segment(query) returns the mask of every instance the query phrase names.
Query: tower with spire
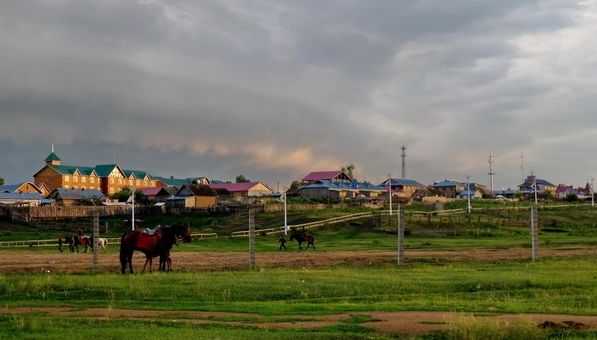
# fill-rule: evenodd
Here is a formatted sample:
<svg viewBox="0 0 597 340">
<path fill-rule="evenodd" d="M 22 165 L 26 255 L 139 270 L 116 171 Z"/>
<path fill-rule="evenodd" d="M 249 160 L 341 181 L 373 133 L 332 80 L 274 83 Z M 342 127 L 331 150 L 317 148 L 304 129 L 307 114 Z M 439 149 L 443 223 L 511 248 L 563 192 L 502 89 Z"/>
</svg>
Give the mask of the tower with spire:
<svg viewBox="0 0 597 340">
<path fill-rule="evenodd" d="M 46 165 L 54 166 L 55 165 L 61 165 L 61 160 L 55 152 L 54 148 L 54 144 L 52 144 L 51 149 L 51 153 L 46 157 L 45 161 Z"/>
</svg>

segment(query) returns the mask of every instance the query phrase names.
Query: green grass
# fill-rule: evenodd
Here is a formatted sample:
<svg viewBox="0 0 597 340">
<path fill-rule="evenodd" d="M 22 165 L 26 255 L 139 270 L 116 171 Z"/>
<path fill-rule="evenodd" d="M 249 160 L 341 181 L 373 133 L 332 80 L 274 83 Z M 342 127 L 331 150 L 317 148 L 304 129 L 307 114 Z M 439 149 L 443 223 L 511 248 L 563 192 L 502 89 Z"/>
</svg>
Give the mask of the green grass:
<svg viewBox="0 0 597 340">
<path fill-rule="evenodd" d="M 311 339 L 382 339 L 387 338 L 380 335 L 372 334 L 370 329 L 357 325 L 339 325 L 312 330 L 293 329 L 275 330 L 262 330 L 248 326 L 233 326 L 225 324 L 211 323 L 196 325 L 174 322 L 170 320 L 95 320 L 82 318 L 34 317 L 29 315 L 19 316 L 0 316 L 0 338 L 57 339 L 103 338 L 122 339 L 241 339 L 294 339 L 305 336 Z"/>
<path fill-rule="evenodd" d="M 582 314 L 597 315 L 597 269 L 592 259 L 545 260 L 537 263 L 430 265 L 407 266 L 400 268 L 386 266 L 369 268 L 289 269 L 262 269 L 258 271 L 233 271 L 185 273 L 179 272 L 138 275 L 94 274 L 82 275 L 52 274 L 0 275 L 0 306 L 64 306 L 81 307 L 82 300 L 88 306 L 218 311 L 259 312 L 266 315 L 313 314 L 375 310 L 394 311 L 411 310 L 481 312 L 524 312 Z"/>
</svg>

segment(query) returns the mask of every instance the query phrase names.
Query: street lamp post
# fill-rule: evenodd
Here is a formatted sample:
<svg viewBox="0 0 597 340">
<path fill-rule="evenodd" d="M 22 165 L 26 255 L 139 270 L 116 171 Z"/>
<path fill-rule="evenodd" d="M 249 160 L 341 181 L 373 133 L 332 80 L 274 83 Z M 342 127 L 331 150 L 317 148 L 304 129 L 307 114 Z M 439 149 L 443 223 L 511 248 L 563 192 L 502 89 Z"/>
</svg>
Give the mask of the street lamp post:
<svg viewBox="0 0 597 340">
<path fill-rule="evenodd" d="M 132 194 L 132 229 L 134 232 L 135 228 L 135 190 L 133 187 Z"/>
<path fill-rule="evenodd" d="M 389 203 L 389 210 L 390 220 L 391 222 L 392 210 L 392 190 L 391 181 L 391 177 L 389 174 L 388 179 L 388 185 Z"/>
<path fill-rule="evenodd" d="M 535 204 L 538 204 L 538 200 L 537 187 L 537 183 L 536 174 L 533 180 L 534 182 L 534 196 Z"/>
</svg>

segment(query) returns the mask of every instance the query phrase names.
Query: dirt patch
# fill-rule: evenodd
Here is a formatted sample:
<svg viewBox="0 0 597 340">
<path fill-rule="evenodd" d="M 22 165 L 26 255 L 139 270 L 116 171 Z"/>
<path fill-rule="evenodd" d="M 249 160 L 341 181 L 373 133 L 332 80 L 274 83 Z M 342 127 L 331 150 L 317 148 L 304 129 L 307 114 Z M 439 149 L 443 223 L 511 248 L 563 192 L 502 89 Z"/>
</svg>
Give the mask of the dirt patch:
<svg viewBox="0 0 597 340">
<path fill-rule="evenodd" d="M 103 308 L 78 309 L 74 308 L 48 308 L 24 307 L 22 308 L 6 308 L 0 310 L 0 314 L 45 314 L 53 316 L 73 316 L 101 320 L 129 319 L 146 320 L 157 320 L 171 322 L 197 324 L 215 323 L 246 327 L 255 327 L 263 329 L 314 329 L 338 324 L 352 319 L 354 315 L 365 315 L 371 317 L 373 321 L 362 324 L 374 329 L 380 333 L 389 335 L 402 334 L 413 336 L 447 329 L 451 323 L 466 315 L 462 313 L 452 312 L 426 312 L 417 311 L 395 312 L 381 312 L 375 311 L 316 316 L 310 315 L 306 321 L 304 315 L 289 315 L 285 317 L 296 321 L 260 322 L 243 321 L 242 318 L 259 320 L 265 317 L 254 313 L 239 313 L 217 312 L 140 310 Z M 497 314 L 493 315 L 475 316 L 481 320 L 499 320 L 511 323 L 521 320 L 529 320 L 543 328 L 551 328 L 597 330 L 597 316 L 583 316 L 552 314 Z M 223 321 L 223 318 L 240 318 L 241 321 Z"/>
<path fill-rule="evenodd" d="M 256 259 L 258 267 L 311 267 L 341 265 L 366 266 L 394 262 L 396 254 L 391 251 L 337 251 L 332 252 L 320 251 L 298 252 L 258 253 Z M 78 253 L 46 253 L 22 251 L 1 250 L 0 255 L 0 273 L 49 272 L 61 272 L 78 273 L 91 271 L 92 254 Z M 510 249 L 468 249 L 446 250 L 409 250 L 405 252 L 406 262 L 429 261 L 441 263 L 468 261 L 477 262 L 494 262 L 530 259 L 530 250 L 523 248 L 512 248 Z M 243 252 L 173 252 L 172 256 L 174 269 L 195 270 L 245 269 L 248 265 L 248 255 Z M 597 256 L 597 247 L 561 247 L 559 248 L 545 248 L 540 251 L 540 257 Z M 118 272 L 120 268 L 118 254 L 113 253 L 99 254 L 99 270 L 103 272 Z M 133 261 L 135 270 L 140 270 L 145 260 L 144 256 L 137 252 Z"/>
</svg>

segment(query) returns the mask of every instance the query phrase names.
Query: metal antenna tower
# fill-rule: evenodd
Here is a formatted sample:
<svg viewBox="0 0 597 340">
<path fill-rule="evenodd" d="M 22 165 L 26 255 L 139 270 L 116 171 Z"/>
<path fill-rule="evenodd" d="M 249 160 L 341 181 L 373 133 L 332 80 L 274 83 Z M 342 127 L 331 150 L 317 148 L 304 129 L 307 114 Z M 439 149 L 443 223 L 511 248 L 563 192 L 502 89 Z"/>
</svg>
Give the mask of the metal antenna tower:
<svg viewBox="0 0 597 340">
<path fill-rule="evenodd" d="M 489 158 L 489 171 L 488 175 L 490 176 L 490 190 L 493 194 L 494 188 L 494 177 L 495 173 L 493 168 L 494 162 L 494 160 L 491 152 L 490 151 Z"/>
<path fill-rule="evenodd" d="M 405 145 L 404 144 L 401 148 L 402 152 L 401 156 L 402 160 L 402 168 L 401 177 L 402 179 L 406 179 L 406 149 L 407 149 Z"/>
</svg>

